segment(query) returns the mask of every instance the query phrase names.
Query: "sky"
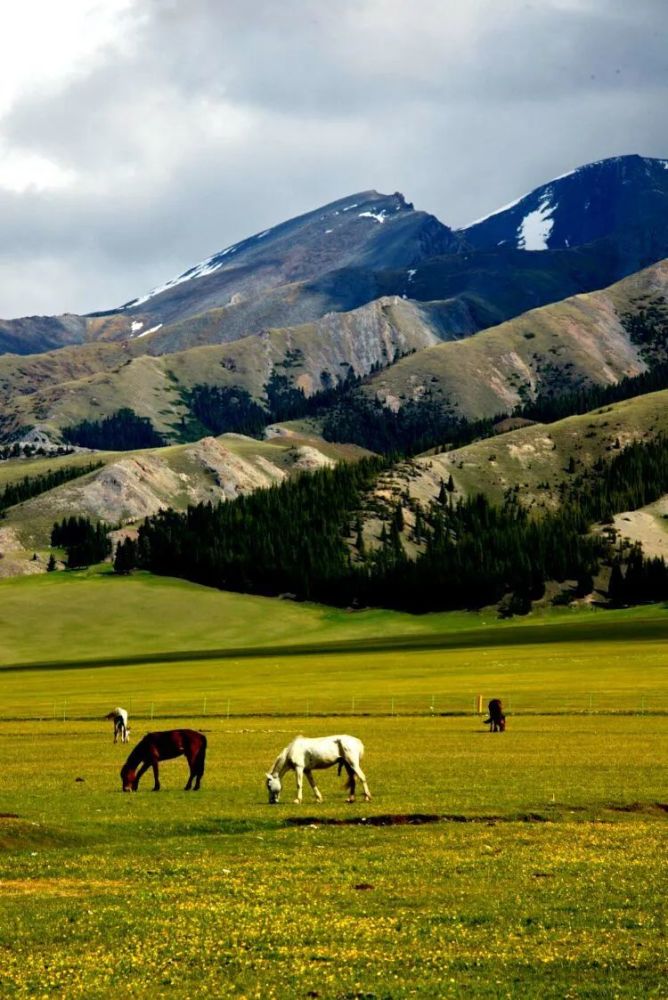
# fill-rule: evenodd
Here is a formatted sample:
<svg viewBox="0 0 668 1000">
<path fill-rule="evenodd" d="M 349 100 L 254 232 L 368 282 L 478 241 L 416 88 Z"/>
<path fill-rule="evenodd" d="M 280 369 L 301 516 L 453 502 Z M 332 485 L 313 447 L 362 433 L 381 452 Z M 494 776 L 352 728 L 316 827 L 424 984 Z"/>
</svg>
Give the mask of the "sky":
<svg viewBox="0 0 668 1000">
<path fill-rule="evenodd" d="M 209 0 L 25 0 L 3 12 L 0 55 L 0 317 L 113 309 L 230 244 L 308 210 L 360 190 L 401 191 L 410 201 L 454 227 L 464 225 L 580 164 L 628 152 L 667 158 L 668 0 Z"/>
</svg>

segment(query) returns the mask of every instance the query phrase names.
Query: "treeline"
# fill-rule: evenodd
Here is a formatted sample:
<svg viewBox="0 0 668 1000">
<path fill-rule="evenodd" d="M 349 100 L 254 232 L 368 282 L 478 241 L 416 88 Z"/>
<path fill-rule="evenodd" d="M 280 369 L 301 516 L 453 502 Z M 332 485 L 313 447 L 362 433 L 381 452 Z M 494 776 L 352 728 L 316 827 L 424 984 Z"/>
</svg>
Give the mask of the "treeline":
<svg viewBox="0 0 668 1000">
<path fill-rule="evenodd" d="M 587 413 L 598 408 L 648 393 L 662 390 L 668 388 L 668 362 L 662 362 L 654 365 L 651 370 L 636 376 L 626 377 L 611 385 L 586 385 L 558 395 L 539 395 L 535 401 L 517 408 L 512 415 L 547 423 L 550 423 L 573 415 Z"/>
<path fill-rule="evenodd" d="M 163 437 L 156 432 L 149 419 L 137 415 L 131 408 L 123 408 L 100 421 L 85 420 L 62 430 L 62 437 L 69 443 L 83 447 L 99 450 L 132 450 L 144 448 L 160 447 L 165 443 Z"/>
<path fill-rule="evenodd" d="M 455 415 L 452 410 L 439 401 L 431 399 L 405 402 L 396 412 L 384 405 L 376 398 L 357 393 L 348 393 L 332 408 L 325 413 L 322 425 L 322 435 L 327 441 L 354 443 L 380 454 L 410 456 L 438 445 L 461 446 L 477 439 L 491 436 L 494 432 L 494 425 L 501 417 L 471 421 Z"/>
<path fill-rule="evenodd" d="M 640 508 L 658 499 L 668 491 L 668 437 L 663 435 L 646 442 L 633 442 L 608 463 L 601 459 L 585 474 L 575 481 L 566 497 L 566 504 L 578 509 L 587 522 L 609 522 L 616 513 Z"/>
<path fill-rule="evenodd" d="M 259 404 L 246 390 L 239 387 L 223 387 L 205 384 L 195 386 L 187 395 L 186 401 L 193 415 L 204 428 L 215 434 L 235 432 L 261 438 L 267 424 L 310 416 L 320 418 L 324 440 L 357 444 L 379 454 L 398 456 L 411 455 L 443 443 L 459 446 L 492 434 L 495 421 L 501 418 L 470 421 L 456 415 L 445 405 L 435 400 L 409 401 L 396 412 L 385 406 L 378 400 L 355 391 L 362 380 L 350 372 L 344 380 L 335 386 L 329 385 L 307 397 L 301 388 L 294 387 L 285 375 L 274 372 L 264 387 L 265 402 Z M 321 378 L 324 382 L 327 373 L 323 372 Z"/>
<path fill-rule="evenodd" d="M 85 475 L 101 467 L 101 463 L 92 463 L 82 466 L 68 466 L 54 470 L 35 476 L 26 476 L 20 481 L 7 485 L 0 493 L 0 513 L 13 506 L 70 481 Z"/>
<path fill-rule="evenodd" d="M 11 444 L 0 446 L 0 461 L 22 458 L 28 458 L 38 456 L 61 456 L 72 454 L 75 449 L 66 446 L 48 447 L 27 443 L 22 444 L 17 441 Z"/>
<path fill-rule="evenodd" d="M 502 506 L 494 506 L 482 495 L 452 503 L 452 495 L 444 486 L 438 499 L 425 508 L 414 503 L 413 539 L 421 548 L 417 559 L 409 558 L 404 548 L 404 513 L 401 505 L 396 505 L 382 526 L 378 546 L 366 552 L 360 516 L 364 496 L 386 464 L 380 459 L 323 470 L 224 504 L 192 507 L 183 515 L 168 510 L 148 519 L 140 530 L 136 550 L 137 564 L 157 573 L 175 575 L 225 589 L 272 595 L 288 592 L 301 599 L 312 599 L 339 605 L 377 605 L 412 611 L 421 611 L 484 606 L 512 593 L 511 610 L 529 610 L 530 602 L 543 594 L 546 580 L 576 579 L 580 593 L 589 593 L 603 560 L 614 556 L 610 541 L 586 534 L 592 522 L 649 502 L 668 491 L 668 439 L 662 438 L 648 444 L 636 444 L 593 472 L 577 488 L 573 488 L 558 511 L 537 517 L 527 513 L 512 490 Z M 659 570 L 644 572 L 643 584 L 635 599 L 661 599 L 648 580 L 661 578 Z M 641 572 L 624 574 L 628 603 Z"/>
<path fill-rule="evenodd" d="M 302 475 L 282 484 L 218 505 L 203 504 L 191 507 L 182 515 L 169 509 L 149 518 L 140 529 L 137 546 L 139 565 L 161 574 L 180 576 L 222 589 L 271 595 L 289 591 L 302 599 L 325 599 L 325 592 L 333 594 L 339 581 L 345 581 L 351 572 L 349 554 L 343 540 L 351 513 L 361 505 L 364 493 L 371 488 L 378 473 L 386 464 L 380 459 L 368 459 L 355 464 L 347 464 Z"/>
<path fill-rule="evenodd" d="M 668 567 L 663 559 L 645 557 L 640 547 L 635 545 L 624 564 L 618 559 L 613 563 L 608 594 L 612 603 L 619 606 L 668 600 Z"/>
<path fill-rule="evenodd" d="M 107 535 L 109 527 L 101 523 L 92 523 L 89 519 L 82 516 L 72 516 L 54 524 L 51 534 L 51 546 L 65 549 L 67 553 L 67 559 L 66 563 L 68 568 L 78 568 L 90 565 L 104 560 L 111 553 L 111 543 Z"/>
<path fill-rule="evenodd" d="M 322 414 L 351 391 L 361 381 L 349 367 L 346 377 L 335 385 L 329 372 L 321 372 L 321 389 L 307 397 L 302 389 L 293 385 L 287 376 L 274 370 L 263 388 L 264 399 L 262 403 L 256 401 L 246 389 L 237 386 L 229 387 L 206 384 L 198 384 L 184 394 L 184 399 L 192 414 L 206 430 L 216 435 L 233 432 L 261 438 L 267 424 Z"/>
</svg>

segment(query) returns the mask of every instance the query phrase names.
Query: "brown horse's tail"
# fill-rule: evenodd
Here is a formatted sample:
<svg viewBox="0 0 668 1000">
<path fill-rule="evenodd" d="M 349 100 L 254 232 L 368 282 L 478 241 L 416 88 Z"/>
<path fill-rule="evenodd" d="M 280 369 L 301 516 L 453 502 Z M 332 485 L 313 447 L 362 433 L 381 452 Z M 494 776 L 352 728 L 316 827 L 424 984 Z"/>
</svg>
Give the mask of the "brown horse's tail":
<svg viewBox="0 0 668 1000">
<path fill-rule="evenodd" d="M 196 776 L 197 776 L 201 779 L 204 773 L 207 745 L 207 738 L 201 733 L 201 744 L 195 759 L 193 768 Z"/>
</svg>

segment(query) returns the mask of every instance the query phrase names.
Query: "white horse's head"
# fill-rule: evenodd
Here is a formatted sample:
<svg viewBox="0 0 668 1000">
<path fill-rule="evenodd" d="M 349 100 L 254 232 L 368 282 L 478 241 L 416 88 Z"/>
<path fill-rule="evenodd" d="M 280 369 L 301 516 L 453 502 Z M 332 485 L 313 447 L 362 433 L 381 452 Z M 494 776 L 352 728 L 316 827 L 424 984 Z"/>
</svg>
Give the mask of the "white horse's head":
<svg viewBox="0 0 668 1000">
<path fill-rule="evenodd" d="M 282 787 L 280 778 L 276 775 L 271 773 L 266 773 L 266 785 L 269 797 L 269 804 L 278 804 Z"/>
</svg>

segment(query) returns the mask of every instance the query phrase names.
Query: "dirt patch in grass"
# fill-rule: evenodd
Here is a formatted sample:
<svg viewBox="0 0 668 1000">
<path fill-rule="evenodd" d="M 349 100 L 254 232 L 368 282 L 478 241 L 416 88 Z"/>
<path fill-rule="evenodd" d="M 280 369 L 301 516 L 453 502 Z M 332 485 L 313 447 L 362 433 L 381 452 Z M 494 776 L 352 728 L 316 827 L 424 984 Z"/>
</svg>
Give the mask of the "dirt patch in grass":
<svg viewBox="0 0 668 1000">
<path fill-rule="evenodd" d="M 668 817 L 668 803 L 662 803 L 658 802 L 652 803 L 633 802 L 628 804 L 609 804 L 607 808 L 612 811 L 621 813 L 632 814 L 639 814 Z"/>
<path fill-rule="evenodd" d="M 551 818 L 537 813 L 504 816 L 492 815 L 434 814 L 408 813 L 406 814 L 384 814 L 366 817 L 355 816 L 342 818 L 324 817 L 291 817 L 284 820 L 284 825 L 302 827 L 325 826 L 363 826 L 382 827 L 412 825 L 421 825 L 437 823 L 474 823 L 491 824 L 499 822 L 517 822 L 540 823 L 549 822 Z"/>
</svg>

